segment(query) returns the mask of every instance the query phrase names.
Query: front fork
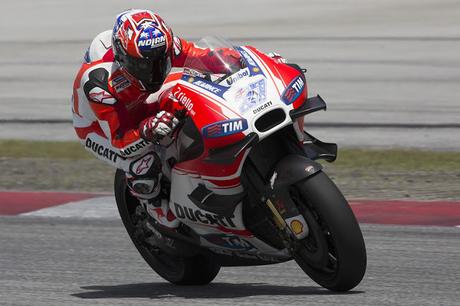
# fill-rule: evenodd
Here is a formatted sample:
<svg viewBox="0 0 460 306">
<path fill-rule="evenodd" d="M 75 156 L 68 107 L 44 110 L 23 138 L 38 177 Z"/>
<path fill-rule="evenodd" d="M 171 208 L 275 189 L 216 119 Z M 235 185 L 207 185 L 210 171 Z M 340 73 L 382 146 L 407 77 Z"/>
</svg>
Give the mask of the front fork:
<svg viewBox="0 0 460 306">
<path fill-rule="evenodd" d="M 282 231 L 288 235 L 298 240 L 302 239 L 308 236 L 309 232 L 308 224 L 303 216 L 299 211 L 296 205 L 292 200 L 289 194 L 288 190 L 280 190 L 275 194 L 273 194 L 264 201 L 266 206 L 269 208 L 273 216 L 273 220 L 275 221 L 275 225 Z"/>
</svg>

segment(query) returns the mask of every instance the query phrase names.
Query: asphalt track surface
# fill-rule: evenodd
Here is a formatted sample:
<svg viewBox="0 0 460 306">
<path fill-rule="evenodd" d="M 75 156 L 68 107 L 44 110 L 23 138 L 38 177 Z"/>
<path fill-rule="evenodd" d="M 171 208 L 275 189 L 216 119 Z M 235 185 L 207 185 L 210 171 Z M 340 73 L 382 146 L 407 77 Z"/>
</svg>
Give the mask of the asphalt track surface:
<svg viewBox="0 0 460 306">
<path fill-rule="evenodd" d="M 373 224 L 361 224 L 366 242 L 368 255 L 368 270 L 363 282 L 349 294 L 334 294 L 321 288 L 310 280 L 293 262 L 262 267 L 224 268 L 212 285 L 201 287 L 177 287 L 167 283 L 150 270 L 131 243 L 119 219 L 113 196 L 101 194 L 63 193 L 28 193 L 0 192 L 0 223 L 0 305 L 140 305 L 144 304 L 175 305 L 308 305 L 325 304 L 348 305 L 455 305 L 459 298 L 458 283 L 460 252 L 460 202 L 424 202 L 392 201 L 371 203 L 364 201 L 350 201 L 359 220 Z M 375 225 L 382 223 L 405 224 L 406 226 Z M 429 224 L 442 226 L 407 226 L 407 224 Z"/>
<path fill-rule="evenodd" d="M 178 35 L 192 40 L 208 35 L 216 35 L 229 38 L 236 44 L 251 44 L 266 52 L 275 51 L 308 69 L 307 77 L 311 95 L 320 94 L 328 103 L 328 111 L 309 116 L 310 131 L 326 141 L 338 142 L 342 146 L 389 147 L 410 147 L 434 150 L 460 150 L 460 105 L 458 101 L 458 86 L 460 79 L 460 2 L 453 0 L 346 0 L 326 0 L 322 1 L 302 0 L 207 1 L 203 0 L 188 1 L 184 0 L 135 1 L 109 0 L 93 1 L 21 0 L 2 3 L 2 11 L 7 12 L 0 20 L 0 138 L 75 140 L 75 136 L 70 124 L 70 98 L 72 83 L 85 49 L 96 34 L 112 27 L 115 14 L 129 7 L 152 8 L 164 17 Z"/>
<path fill-rule="evenodd" d="M 201 287 L 179 287 L 169 284 L 153 273 L 134 248 L 119 220 L 21 217 L 0 217 L 0 305 L 7 305 L 319 305 L 457 305 L 460 298 L 459 289 L 460 262 L 459 228 L 450 227 L 408 227 L 362 224 L 368 255 L 368 266 L 365 278 L 357 288 L 348 294 L 335 294 L 321 288 L 310 280 L 293 262 L 260 267 L 223 268 L 212 285 Z"/>
</svg>

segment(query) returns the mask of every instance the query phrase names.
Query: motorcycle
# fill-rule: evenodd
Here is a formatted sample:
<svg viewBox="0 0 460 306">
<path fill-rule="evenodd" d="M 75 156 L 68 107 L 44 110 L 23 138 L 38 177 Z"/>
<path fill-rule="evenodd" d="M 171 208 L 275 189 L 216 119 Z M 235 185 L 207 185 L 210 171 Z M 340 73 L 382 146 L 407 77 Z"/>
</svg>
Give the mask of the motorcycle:
<svg viewBox="0 0 460 306">
<path fill-rule="evenodd" d="M 278 62 L 253 47 L 245 46 L 232 47 L 228 42 L 214 38 L 200 40 L 200 46 L 217 50 L 223 47 L 232 49 L 232 59 L 238 58 L 239 65 L 221 58 L 223 66 L 229 68 L 227 72 L 218 74 L 207 71 L 205 63 L 189 62 L 179 76 L 165 82 L 170 97 L 180 105 L 176 113 L 181 123 L 162 152 L 163 172 L 161 197 L 167 200 L 174 216 L 181 221 L 179 228 L 172 230 L 157 223 L 128 189 L 123 171 L 117 170 L 114 183 L 117 206 L 124 225 L 136 248 L 154 271 L 167 281 L 179 285 L 202 285 L 210 283 L 216 276 L 222 266 L 246 266 L 276 264 L 294 259 L 302 270 L 319 285 L 334 291 L 347 291 L 360 284 L 366 269 L 366 250 L 361 230 L 349 205 L 341 192 L 323 171 L 323 166 L 315 160 L 335 161 L 337 153 L 337 144 L 322 142 L 304 130 L 304 116 L 326 108 L 326 102 L 319 96 L 307 98 L 307 86 L 304 71 L 297 65 Z"/>
</svg>

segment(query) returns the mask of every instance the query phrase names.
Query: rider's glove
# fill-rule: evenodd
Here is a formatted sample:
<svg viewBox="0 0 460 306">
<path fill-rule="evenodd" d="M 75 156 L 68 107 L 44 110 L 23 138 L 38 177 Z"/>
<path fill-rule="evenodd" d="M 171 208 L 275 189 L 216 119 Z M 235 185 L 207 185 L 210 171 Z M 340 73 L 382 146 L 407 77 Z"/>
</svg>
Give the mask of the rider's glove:
<svg viewBox="0 0 460 306">
<path fill-rule="evenodd" d="M 157 116 L 150 117 L 145 119 L 140 123 L 139 127 L 139 131 L 142 138 L 149 141 L 158 141 L 172 132 L 179 122 L 170 112 L 161 111 L 155 115 Z"/>
<path fill-rule="evenodd" d="M 268 56 L 272 58 L 279 63 L 285 63 L 288 61 L 279 54 L 274 52 L 271 52 L 267 54 Z"/>
</svg>

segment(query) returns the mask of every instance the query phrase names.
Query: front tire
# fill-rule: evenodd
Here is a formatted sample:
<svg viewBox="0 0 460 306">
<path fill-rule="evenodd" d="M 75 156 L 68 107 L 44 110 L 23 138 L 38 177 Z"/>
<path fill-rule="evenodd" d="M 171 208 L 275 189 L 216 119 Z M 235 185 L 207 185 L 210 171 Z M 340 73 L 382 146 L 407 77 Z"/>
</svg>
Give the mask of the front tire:
<svg viewBox="0 0 460 306">
<path fill-rule="evenodd" d="M 319 172 L 291 187 L 291 196 L 309 225 L 309 235 L 298 243 L 294 258 L 301 268 L 316 282 L 322 286 L 334 291 L 348 291 L 360 283 L 365 273 L 367 260 L 364 240 L 358 223 L 350 207 L 341 192 L 325 173 Z"/>
<path fill-rule="evenodd" d="M 217 275 L 220 269 L 219 265 L 213 263 L 211 259 L 202 255 L 197 255 L 190 257 L 182 257 L 174 256 L 165 252 L 160 248 L 147 244 L 143 238 L 143 234 L 139 235 L 139 227 L 135 226 L 139 218 L 136 214 L 136 208 L 140 205 L 138 200 L 130 194 L 126 185 L 125 176 L 123 170 L 117 170 L 115 177 L 115 196 L 118 209 L 124 225 L 132 241 L 143 258 L 156 273 L 166 280 L 177 285 L 205 285 L 211 282 Z"/>
</svg>

